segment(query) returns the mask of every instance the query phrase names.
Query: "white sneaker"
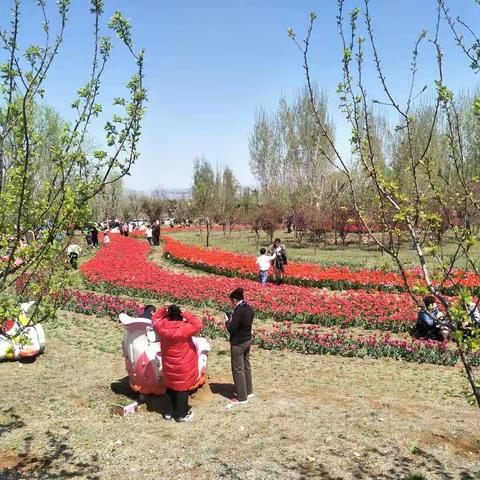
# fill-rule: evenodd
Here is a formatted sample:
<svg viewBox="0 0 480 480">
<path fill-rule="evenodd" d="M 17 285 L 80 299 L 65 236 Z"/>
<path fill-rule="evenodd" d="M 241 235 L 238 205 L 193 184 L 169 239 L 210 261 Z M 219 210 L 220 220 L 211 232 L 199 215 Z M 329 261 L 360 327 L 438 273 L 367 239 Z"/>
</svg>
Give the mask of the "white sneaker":
<svg viewBox="0 0 480 480">
<path fill-rule="evenodd" d="M 255 393 L 250 393 L 252 394 L 248 394 L 247 397 L 248 398 L 254 398 L 256 396 Z M 236 399 L 238 396 L 238 395 L 235 391 L 233 394 L 233 395 Z"/>
<path fill-rule="evenodd" d="M 228 409 L 230 409 L 234 407 L 239 405 L 246 404 L 248 401 L 248 399 L 244 401 L 240 401 L 236 398 L 232 398 L 226 406 L 225 408 Z"/>
<path fill-rule="evenodd" d="M 192 421 L 194 416 L 194 412 L 191 410 L 190 410 L 185 417 L 181 417 L 177 419 L 176 420 L 176 421 L 181 423 L 183 422 L 187 422 Z"/>
</svg>

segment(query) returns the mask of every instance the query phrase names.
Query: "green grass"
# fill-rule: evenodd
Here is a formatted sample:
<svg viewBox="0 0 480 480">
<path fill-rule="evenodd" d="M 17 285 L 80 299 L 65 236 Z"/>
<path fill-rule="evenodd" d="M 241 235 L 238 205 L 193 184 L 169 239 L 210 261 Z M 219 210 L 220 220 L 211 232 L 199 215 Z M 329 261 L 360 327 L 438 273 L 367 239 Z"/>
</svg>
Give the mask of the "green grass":
<svg viewBox="0 0 480 480">
<path fill-rule="evenodd" d="M 334 245 L 333 236 L 329 237 L 327 246 L 322 243 L 318 248 L 304 240 L 301 245 L 295 241 L 293 233 L 289 234 L 283 231 L 276 231 L 274 237 L 281 238 L 287 249 L 288 258 L 297 261 L 318 263 L 325 266 L 337 265 L 349 267 L 353 269 L 367 268 L 378 269 L 395 269 L 394 264 L 388 254 L 384 254 L 373 244 L 373 240 L 359 248 L 357 235 L 349 235 L 347 239 L 348 245 L 343 247 L 339 239 L 339 245 Z M 270 243 L 269 238 L 262 232 L 257 246 L 255 233 L 248 231 L 234 231 L 225 235 L 221 232 L 212 232 L 210 238 L 210 246 L 238 253 L 245 253 L 257 256 L 260 246 L 268 247 Z M 206 233 L 198 231 L 179 232 L 170 234 L 166 227 L 161 234 L 172 236 L 186 243 L 205 246 Z M 408 268 L 413 268 L 419 265 L 415 251 L 406 246 L 401 249 L 401 258 Z M 455 247 L 450 238 L 446 239 L 444 254 L 449 255 L 454 253 Z M 480 262 L 480 245 L 475 245 L 472 251 L 474 258 Z M 432 257 L 426 260 L 433 266 L 434 261 Z M 465 267 L 460 261 L 457 265 L 460 269 Z M 364 235 L 362 239 L 366 242 L 368 236 Z"/>
</svg>

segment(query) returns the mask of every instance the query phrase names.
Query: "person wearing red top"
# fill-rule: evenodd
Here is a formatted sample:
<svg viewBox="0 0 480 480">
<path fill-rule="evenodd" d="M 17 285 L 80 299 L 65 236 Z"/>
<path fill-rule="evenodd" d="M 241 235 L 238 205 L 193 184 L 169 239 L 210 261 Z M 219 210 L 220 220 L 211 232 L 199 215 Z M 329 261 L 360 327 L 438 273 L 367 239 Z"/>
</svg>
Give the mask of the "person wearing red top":
<svg viewBox="0 0 480 480">
<path fill-rule="evenodd" d="M 198 379 L 198 355 L 191 337 L 202 329 L 202 323 L 200 319 L 188 311 L 182 312 L 178 306 L 171 305 L 160 309 L 153 315 L 153 326 L 159 336 L 161 344 L 162 367 L 165 384 L 167 388 L 167 396 L 169 400 L 169 410 L 165 416 L 167 420 L 172 418 L 179 422 L 190 421 L 193 417 L 193 413 L 188 404 L 189 392 Z"/>
</svg>

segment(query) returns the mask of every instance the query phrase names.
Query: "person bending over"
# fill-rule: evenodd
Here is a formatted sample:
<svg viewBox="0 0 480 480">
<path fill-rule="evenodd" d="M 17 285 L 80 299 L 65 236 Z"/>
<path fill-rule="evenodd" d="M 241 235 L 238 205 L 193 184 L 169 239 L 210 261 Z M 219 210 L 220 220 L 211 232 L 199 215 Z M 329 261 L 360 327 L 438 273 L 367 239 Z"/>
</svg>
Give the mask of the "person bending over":
<svg viewBox="0 0 480 480">
<path fill-rule="evenodd" d="M 81 256 L 82 251 L 81 247 L 77 244 L 71 244 L 67 247 L 66 251 L 69 259 L 70 266 L 74 269 L 78 269 L 78 261 L 80 254 Z"/>
</svg>

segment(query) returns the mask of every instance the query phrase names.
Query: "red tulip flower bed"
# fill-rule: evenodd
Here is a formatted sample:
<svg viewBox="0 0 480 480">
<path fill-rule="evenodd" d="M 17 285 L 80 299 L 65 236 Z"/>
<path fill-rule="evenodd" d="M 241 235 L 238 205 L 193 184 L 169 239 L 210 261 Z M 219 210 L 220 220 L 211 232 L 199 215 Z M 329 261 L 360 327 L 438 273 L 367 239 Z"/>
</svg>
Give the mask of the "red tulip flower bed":
<svg viewBox="0 0 480 480">
<path fill-rule="evenodd" d="M 68 290 L 62 293 L 62 308 L 71 311 L 88 315 L 105 316 L 117 320 L 120 313 L 125 313 L 133 317 L 137 317 L 143 313 L 143 305 L 135 300 L 109 295 L 100 295 L 93 292 L 84 292 Z"/>
<path fill-rule="evenodd" d="M 290 284 L 315 287 L 324 287 L 336 290 L 351 289 L 374 289 L 392 292 L 405 290 L 404 282 L 398 273 L 378 270 L 363 269 L 358 271 L 353 271 L 346 267 L 324 267 L 309 263 L 301 263 L 289 261 L 284 276 L 284 281 Z M 208 249 L 198 246 L 185 244 L 169 237 L 163 237 L 165 244 L 164 251 L 166 256 L 176 262 L 205 271 L 231 277 L 238 277 L 254 279 L 258 278 L 258 268 L 255 262 L 255 257 L 216 249 Z M 455 282 L 451 281 L 445 284 L 443 289 L 446 293 L 454 291 L 456 283 L 467 286 L 480 293 L 480 280 L 474 273 L 455 270 Z M 422 283 L 418 272 L 411 271 L 407 274 L 411 285 Z"/>
<path fill-rule="evenodd" d="M 360 336 L 354 336 L 349 332 L 339 329 L 333 329 L 328 332 L 321 332 L 317 326 L 308 326 L 296 327 L 290 323 L 285 323 L 272 329 L 258 328 L 254 334 L 253 343 L 265 349 L 272 350 L 279 350 L 286 349 L 306 354 L 316 354 L 337 355 L 351 357 L 360 357 L 379 358 L 386 357 L 410 362 L 425 363 L 453 366 L 458 362 L 458 356 L 455 351 L 448 347 L 448 342 L 440 342 L 433 340 L 400 339 L 392 337 L 388 334 L 375 334 Z M 206 315 L 203 321 L 204 326 L 203 334 L 213 338 L 226 335 L 223 324 L 212 316 Z M 472 364 L 480 365 L 480 354 L 472 358 Z"/>
<path fill-rule="evenodd" d="M 175 273 L 161 268 L 147 259 L 150 248 L 146 242 L 142 242 L 130 237 L 113 235 L 110 246 L 101 248 L 95 257 L 82 265 L 81 270 L 93 289 L 105 291 L 109 293 L 182 302 L 198 306 L 209 306 L 217 308 L 229 308 L 228 295 L 234 289 L 242 285 L 249 302 L 258 314 L 277 320 L 345 327 L 358 326 L 363 328 L 387 330 L 398 332 L 406 331 L 412 327 L 416 318 L 417 307 L 407 294 L 387 294 L 376 291 L 370 292 L 356 290 L 334 293 L 315 289 L 289 285 L 277 286 L 263 286 L 251 280 L 241 280 L 219 276 L 197 277 Z"/>
</svg>

